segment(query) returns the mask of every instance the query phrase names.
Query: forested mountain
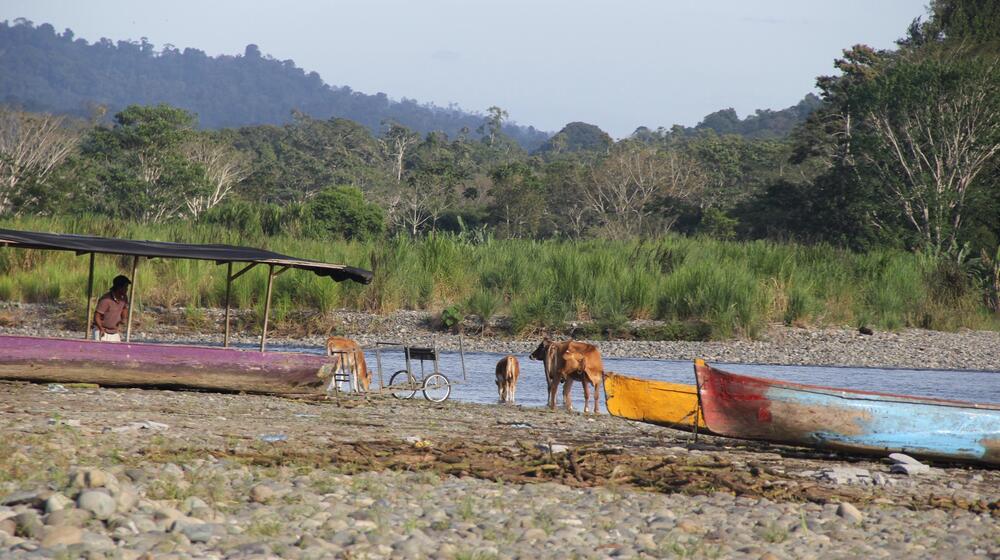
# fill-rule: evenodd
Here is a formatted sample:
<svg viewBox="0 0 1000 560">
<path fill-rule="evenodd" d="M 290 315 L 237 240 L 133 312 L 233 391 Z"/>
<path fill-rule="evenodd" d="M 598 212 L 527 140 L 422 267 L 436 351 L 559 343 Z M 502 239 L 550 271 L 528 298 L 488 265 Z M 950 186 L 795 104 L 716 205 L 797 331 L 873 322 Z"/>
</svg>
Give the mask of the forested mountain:
<svg viewBox="0 0 1000 560">
<path fill-rule="evenodd" d="M 371 95 L 325 84 L 318 74 L 299 68 L 290 60 L 277 60 L 262 54 L 256 45 L 248 45 L 242 55 L 211 57 L 196 48 L 179 50 L 168 44 L 158 51 L 147 40 L 113 42 L 105 37 L 92 44 L 76 38 L 69 28 L 60 34 L 49 23 L 36 26 L 22 19 L 0 23 L 0 89 L 0 102 L 33 111 L 47 111 L 90 118 L 97 107 L 105 105 L 110 116 L 132 104 L 149 105 L 164 103 L 196 113 L 201 127 L 216 128 L 291 123 L 293 109 L 316 118 L 342 117 L 359 123 L 373 131 L 381 131 L 384 121 L 393 121 L 420 133 L 443 131 L 451 137 L 466 135 L 477 136 L 485 116 L 450 107 L 444 108 L 407 99 L 393 100 L 383 93 Z M 502 131 L 527 150 L 537 149 L 549 136 L 540 130 L 507 123 Z"/>
<path fill-rule="evenodd" d="M 794 106 L 776 111 L 758 109 L 753 115 L 749 115 L 744 119 L 740 120 L 734 109 L 729 108 L 709 114 L 692 130 L 696 131 L 712 130 L 719 134 L 737 134 L 750 138 L 779 138 L 787 136 L 794 128 L 806 120 L 812 112 L 819 108 L 823 104 L 817 95 L 810 93 Z"/>
</svg>

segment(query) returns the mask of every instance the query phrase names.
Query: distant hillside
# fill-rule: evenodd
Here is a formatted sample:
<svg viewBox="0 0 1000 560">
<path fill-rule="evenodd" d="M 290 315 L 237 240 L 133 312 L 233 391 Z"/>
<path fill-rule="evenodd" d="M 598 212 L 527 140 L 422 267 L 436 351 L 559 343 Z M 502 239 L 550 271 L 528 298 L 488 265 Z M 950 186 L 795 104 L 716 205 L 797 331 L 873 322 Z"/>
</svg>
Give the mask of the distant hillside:
<svg viewBox="0 0 1000 560">
<path fill-rule="evenodd" d="M 822 103 L 818 96 L 811 93 L 805 96 L 799 103 L 791 107 L 776 111 L 759 109 L 752 115 L 748 115 L 745 119 L 741 120 L 734 109 L 730 108 L 714 112 L 708 115 L 697 125 L 692 130 L 697 131 L 710 129 L 719 134 L 736 134 L 749 138 L 779 138 L 787 136 L 794 127 L 805 121 L 812 112 L 819 108 Z"/>
<path fill-rule="evenodd" d="M 36 26 L 22 19 L 0 25 L 0 102 L 32 110 L 89 116 L 95 106 L 106 105 L 110 115 L 130 104 L 169 104 L 197 113 L 201 127 L 212 128 L 289 123 L 293 108 L 316 118 L 340 117 L 353 120 L 376 132 L 381 129 L 383 120 L 393 120 L 421 133 L 443 131 L 452 137 L 465 133 L 474 136 L 486 117 L 453 108 L 444 108 L 407 99 L 393 100 L 383 93 L 372 95 L 325 84 L 318 74 L 298 68 L 292 60 L 279 61 L 261 53 L 256 45 L 247 45 L 244 55 L 211 57 L 196 48 L 176 49 L 168 45 L 159 51 L 144 39 L 140 42 L 100 40 L 91 45 L 68 29 L 59 35 L 49 23 Z M 550 135 L 530 127 L 507 125 L 502 131 L 530 151 L 538 148 Z"/>
</svg>

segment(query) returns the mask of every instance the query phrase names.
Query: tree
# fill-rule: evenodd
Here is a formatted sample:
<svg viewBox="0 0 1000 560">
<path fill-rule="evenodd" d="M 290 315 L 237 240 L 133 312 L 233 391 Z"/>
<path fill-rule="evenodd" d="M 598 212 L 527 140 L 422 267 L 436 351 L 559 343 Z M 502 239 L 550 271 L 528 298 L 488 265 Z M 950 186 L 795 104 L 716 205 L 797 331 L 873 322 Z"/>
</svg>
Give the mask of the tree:
<svg viewBox="0 0 1000 560">
<path fill-rule="evenodd" d="M 94 198 L 98 210 L 111 215 L 144 223 L 156 223 L 181 216 L 187 208 L 187 201 L 207 194 L 208 188 L 205 179 L 205 172 L 201 165 L 188 160 L 183 148 L 192 135 L 196 117 L 186 111 L 165 105 L 151 107 L 131 106 L 115 115 L 115 126 L 110 129 L 99 127 L 93 130 L 83 146 L 83 153 L 92 160 L 97 168 L 98 192 Z"/>
<path fill-rule="evenodd" d="M 314 227 L 323 235 L 331 235 L 337 238 L 355 240 L 369 240 L 382 235 L 385 230 L 385 214 L 379 206 L 365 201 L 362 193 L 358 188 L 347 186 L 339 186 L 323 189 L 308 205 L 308 210 L 313 220 Z"/>
<path fill-rule="evenodd" d="M 546 211 L 546 204 L 543 185 L 531 168 L 523 163 L 512 163 L 494 168 L 490 173 L 493 184 L 491 191 L 492 199 L 491 214 L 502 235 L 508 238 L 533 237 L 538 233 L 542 219 Z"/>
<path fill-rule="evenodd" d="M 586 193 L 588 202 L 603 226 L 606 234 L 613 238 L 623 238 L 646 233 L 650 216 L 654 213 L 652 202 L 668 198 L 679 201 L 689 199 L 705 189 L 704 174 L 696 162 L 676 151 L 663 150 L 626 139 L 613 148 L 610 154 L 594 169 L 589 188 Z M 663 216 L 661 227 L 668 230 L 672 224 L 673 218 Z"/>
<path fill-rule="evenodd" d="M 860 154 L 861 164 L 869 169 L 882 187 L 882 193 L 903 215 L 918 237 L 921 247 L 938 256 L 948 254 L 960 260 L 962 256 L 959 246 L 967 197 L 978 185 L 977 180 L 984 171 L 997 164 L 995 157 L 1000 151 L 1000 69 L 997 60 L 959 59 L 948 56 L 939 61 L 936 57 L 912 63 L 900 62 L 870 82 L 856 94 L 863 125 L 862 133 L 869 144 Z"/>
<path fill-rule="evenodd" d="M 40 194 L 37 188 L 43 186 L 50 175 L 75 149 L 79 142 L 79 134 L 67 128 L 65 118 L 42 114 L 32 114 L 0 107 L 0 216 L 12 212 L 17 213 L 20 208 L 31 204 Z"/>
<path fill-rule="evenodd" d="M 184 147 L 188 160 L 200 166 L 203 173 L 202 181 L 208 186 L 208 190 L 192 192 L 186 200 L 186 204 L 191 216 L 196 218 L 220 203 L 228 196 L 234 187 L 245 179 L 250 174 L 250 168 L 244 156 L 230 146 L 215 141 L 205 136 L 199 136 Z"/>
<path fill-rule="evenodd" d="M 491 106 L 487 111 L 487 116 L 483 123 L 478 130 L 484 137 L 488 138 L 488 143 L 491 147 L 494 146 L 496 139 L 501 135 L 504 122 L 509 116 L 507 111 L 497 106 Z"/>
<path fill-rule="evenodd" d="M 407 128 L 392 122 L 387 122 L 388 128 L 383 137 L 378 139 L 379 144 L 385 154 L 393 163 L 393 170 L 395 174 L 397 184 L 402 181 L 403 168 L 408 149 L 420 142 L 419 136 L 411 131 Z"/>
</svg>

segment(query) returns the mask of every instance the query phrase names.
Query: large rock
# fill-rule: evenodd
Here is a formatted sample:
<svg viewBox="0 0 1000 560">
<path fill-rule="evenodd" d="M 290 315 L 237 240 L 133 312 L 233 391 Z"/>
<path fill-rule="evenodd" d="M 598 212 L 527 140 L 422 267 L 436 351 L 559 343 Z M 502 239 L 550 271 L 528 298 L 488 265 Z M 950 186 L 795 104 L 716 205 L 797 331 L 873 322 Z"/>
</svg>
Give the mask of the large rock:
<svg viewBox="0 0 1000 560">
<path fill-rule="evenodd" d="M 916 459 L 908 455 L 901 453 L 893 453 L 889 455 L 889 459 L 898 464 L 903 464 L 922 465 L 922 463 Z"/>
<path fill-rule="evenodd" d="M 7 506 L 26 505 L 36 509 L 42 507 L 45 501 L 52 493 L 50 490 L 36 490 L 32 491 L 21 491 L 12 493 L 0 498 L 0 506 Z"/>
<path fill-rule="evenodd" d="M 890 467 L 890 472 L 896 474 L 903 474 L 910 476 L 929 473 L 930 471 L 930 467 L 926 465 L 918 463 L 915 464 L 911 463 L 896 463 Z"/>
<path fill-rule="evenodd" d="M 79 488 L 91 489 L 95 488 L 104 487 L 107 483 L 109 479 L 108 474 L 101 470 L 92 468 L 78 469 L 72 476 L 72 484 Z"/>
<path fill-rule="evenodd" d="M 838 516 L 852 523 L 860 523 L 863 519 L 863 515 L 856 507 L 849 503 L 844 502 L 839 504 L 836 512 Z"/>
<path fill-rule="evenodd" d="M 273 489 L 268 486 L 261 484 L 259 484 L 250 489 L 250 500 L 257 503 L 265 503 L 272 499 L 274 495 Z"/>
<path fill-rule="evenodd" d="M 92 512 L 73 507 L 68 507 L 51 513 L 46 516 L 45 523 L 50 526 L 62 526 L 83 527 L 93 516 Z"/>
<path fill-rule="evenodd" d="M 45 531 L 40 543 L 42 547 L 47 548 L 63 545 L 67 546 L 77 544 L 82 542 L 83 532 L 81 528 L 65 525 L 50 527 Z"/>
<path fill-rule="evenodd" d="M 77 500 L 77 504 L 80 509 L 92 512 L 97 519 L 104 520 L 108 519 L 117 510 L 117 505 L 115 499 L 108 494 L 97 490 L 86 490 L 80 494 Z"/>
<path fill-rule="evenodd" d="M 57 511 L 72 507 L 74 504 L 73 500 L 59 493 L 55 493 L 47 498 L 44 504 L 44 511 L 50 514 Z"/>
<path fill-rule="evenodd" d="M 16 535 L 29 538 L 38 538 L 42 531 L 43 526 L 37 513 L 29 510 L 16 515 L 13 519 L 16 526 Z"/>
</svg>

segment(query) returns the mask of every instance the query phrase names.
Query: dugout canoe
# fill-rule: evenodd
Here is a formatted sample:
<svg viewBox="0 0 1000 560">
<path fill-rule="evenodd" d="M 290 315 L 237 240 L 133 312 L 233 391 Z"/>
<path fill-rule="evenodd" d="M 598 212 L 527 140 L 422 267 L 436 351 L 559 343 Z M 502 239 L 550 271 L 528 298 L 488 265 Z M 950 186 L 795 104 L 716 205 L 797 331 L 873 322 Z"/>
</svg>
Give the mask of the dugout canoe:
<svg viewBox="0 0 1000 560">
<path fill-rule="evenodd" d="M 704 420 L 709 430 L 720 435 L 858 453 L 883 455 L 890 452 L 899 452 L 936 459 L 966 461 L 1000 465 L 1000 405 L 976 403 L 807 385 L 735 374 L 716 369 L 697 359 L 695 369 Z"/>
<path fill-rule="evenodd" d="M 156 388 L 180 388 L 278 394 L 294 394 L 321 393 L 325 388 L 324 380 L 334 359 L 324 355 L 279 351 L 263 352 L 232 348 L 144 343 L 104 343 L 78 339 L 61 339 L 18 336 L 0 336 L 0 378 L 36 382 L 61 383 L 94 383 L 104 386 L 136 386 Z"/>
<path fill-rule="evenodd" d="M 604 385 L 607 411 L 612 415 L 631 420 L 691 431 L 697 417 L 699 431 L 707 431 L 703 418 L 698 413 L 698 402 L 696 386 L 632 377 L 612 372 L 605 372 Z"/>
</svg>

